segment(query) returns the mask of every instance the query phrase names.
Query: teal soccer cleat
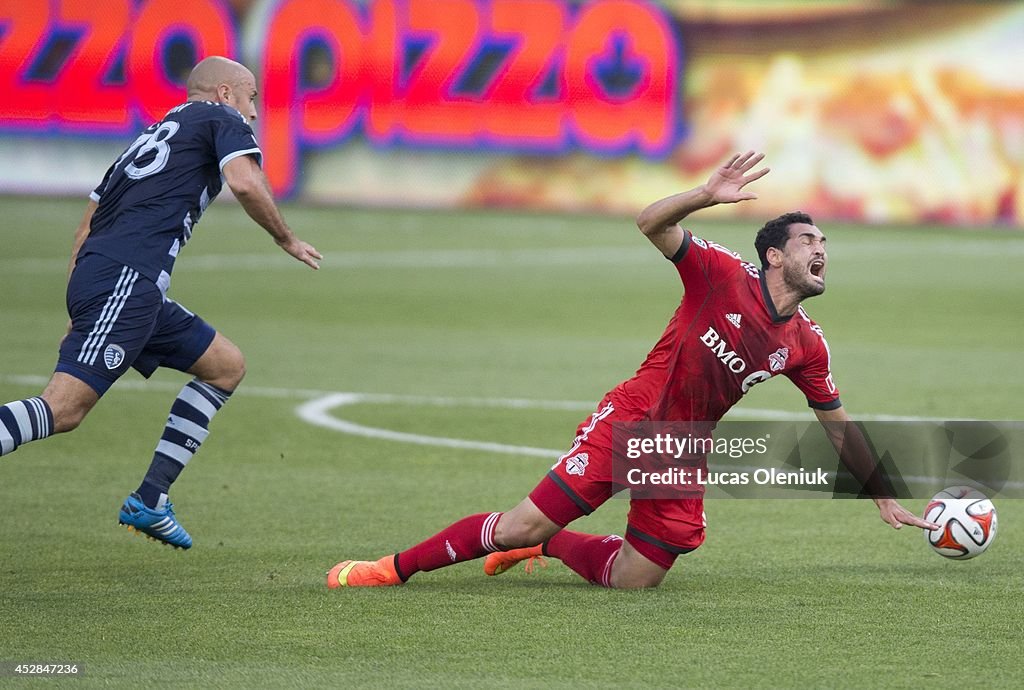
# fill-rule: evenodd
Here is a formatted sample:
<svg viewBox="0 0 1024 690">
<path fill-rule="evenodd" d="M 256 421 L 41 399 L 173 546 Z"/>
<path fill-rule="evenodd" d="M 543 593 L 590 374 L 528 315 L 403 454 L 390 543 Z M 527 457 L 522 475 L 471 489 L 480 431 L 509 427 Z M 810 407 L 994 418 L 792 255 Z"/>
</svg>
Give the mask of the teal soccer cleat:
<svg viewBox="0 0 1024 690">
<path fill-rule="evenodd" d="M 131 493 L 120 509 L 118 523 L 124 525 L 131 531 L 135 531 L 148 537 L 153 540 L 158 541 L 176 548 L 187 549 L 192 546 L 192 539 L 188 533 L 177 520 L 170 502 L 165 503 L 161 508 L 153 509 L 147 507 L 136 493 Z"/>
</svg>

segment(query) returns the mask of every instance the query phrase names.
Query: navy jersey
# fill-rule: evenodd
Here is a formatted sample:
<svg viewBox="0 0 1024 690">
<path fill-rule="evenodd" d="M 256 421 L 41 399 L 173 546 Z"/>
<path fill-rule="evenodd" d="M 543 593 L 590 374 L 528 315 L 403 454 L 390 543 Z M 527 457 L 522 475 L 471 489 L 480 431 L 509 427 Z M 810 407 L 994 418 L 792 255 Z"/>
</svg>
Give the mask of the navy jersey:
<svg viewBox="0 0 1024 690">
<path fill-rule="evenodd" d="M 170 110 L 161 121 L 148 127 L 108 170 L 101 183 L 89 197 L 99 204 L 91 220 L 90 233 L 78 255 L 99 254 L 131 267 L 166 291 L 176 257 L 191 236 L 195 225 L 208 205 L 222 189 L 222 169 L 227 162 L 241 155 L 255 155 L 262 166 L 262 154 L 249 124 L 239 112 L 230 106 L 204 101 L 189 101 Z"/>
</svg>

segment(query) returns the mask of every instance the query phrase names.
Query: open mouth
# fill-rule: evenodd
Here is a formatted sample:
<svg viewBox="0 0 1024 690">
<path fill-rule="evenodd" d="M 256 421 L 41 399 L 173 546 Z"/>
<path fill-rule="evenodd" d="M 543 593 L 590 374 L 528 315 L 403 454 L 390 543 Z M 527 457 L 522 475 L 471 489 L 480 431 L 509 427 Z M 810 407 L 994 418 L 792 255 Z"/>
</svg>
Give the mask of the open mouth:
<svg viewBox="0 0 1024 690">
<path fill-rule="evenodd" d="M 823 275 L 825 266 L 825 262 L 821 260 L 815 260 L 810 263 L 809 268 L 810 272 L 814 277 L 819 278 L 823 278 Z"/>
</svg>

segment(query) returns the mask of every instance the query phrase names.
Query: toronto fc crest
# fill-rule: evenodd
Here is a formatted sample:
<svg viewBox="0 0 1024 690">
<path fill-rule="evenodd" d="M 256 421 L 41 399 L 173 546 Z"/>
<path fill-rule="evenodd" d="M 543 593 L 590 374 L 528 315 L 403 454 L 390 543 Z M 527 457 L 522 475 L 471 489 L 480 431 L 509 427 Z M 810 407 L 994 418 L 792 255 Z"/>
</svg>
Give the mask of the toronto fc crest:
<svg viewBox="0 0 1024 690">
<path fill-rule="evenodd" d="M 785 368 L 789 353 L 789 348 L 781 347 L 776 352 L 769 355 L 768 359 L 770 368 L 772 372 L 778 372 Z"/>
<path fill-rule="evenodd" d="M 589 463 L 589 458 L 587 453 L 580 453 L 570 457 L 565 460 L 566 472 L 571 475 L 583 476 Z"/>
</svg>

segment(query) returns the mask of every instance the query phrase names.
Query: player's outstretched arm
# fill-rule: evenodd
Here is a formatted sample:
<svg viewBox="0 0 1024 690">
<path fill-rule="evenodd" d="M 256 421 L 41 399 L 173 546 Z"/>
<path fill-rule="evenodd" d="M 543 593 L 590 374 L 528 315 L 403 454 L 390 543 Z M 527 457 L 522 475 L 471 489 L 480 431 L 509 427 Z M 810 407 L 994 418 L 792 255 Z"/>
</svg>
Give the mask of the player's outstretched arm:
<svg viewBox="0 0 1024 690">
<path fill-rule="evenodd" d="M 878 464 L 862 431 L 853 421 L 842 406 L 832 410 L 815 410 L 816 415 L 837 452 L 842 462 L 865 487 L 878 507 L 881 519 L 896 529 L 900 529 L 904 524 L 931 530 L 940 528 L 937 524 L 921 519 L 898 503 L 890 487 L 877 470 Z"/>
<path fill-rule="evenodd" d="M 727 162 L 715 171 L 706 183 L 689 191 L 670 196 L 655 202 L 644 209 L 637 218 L 638 229 L 667 257 L 673 257 L 683 242 L 683 230 L 677 225 L 681 220 L 695 211 L 722 203 L 731 203 L 758 198 L 755 193 L 742 190 L 746 185 L 766 175 L 770 169 L 766 167 L 753 173 L 749 172 L 764 158 L 764 154 L 749 151 L 743 154 L 736 154 Z"/>
<path fill-rule="evenodd" d="M 323 257 L 314 247 L 296 237 L 285 221 L 274 201 L 266 176 L 252 156 L 244 155 L 233 159 L 226 164 L 223 169 L 224 176 L 233 193 L 249 216 L 267 231 L 281 248 L 293 257 L 314 269 L 319 269 L 319 262 Z"/>
</svg>

